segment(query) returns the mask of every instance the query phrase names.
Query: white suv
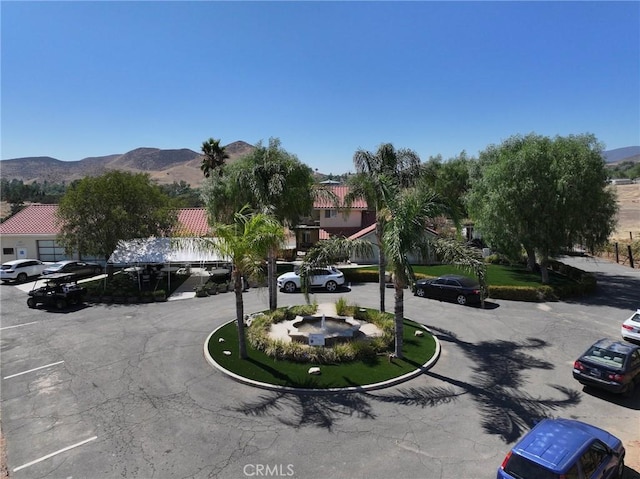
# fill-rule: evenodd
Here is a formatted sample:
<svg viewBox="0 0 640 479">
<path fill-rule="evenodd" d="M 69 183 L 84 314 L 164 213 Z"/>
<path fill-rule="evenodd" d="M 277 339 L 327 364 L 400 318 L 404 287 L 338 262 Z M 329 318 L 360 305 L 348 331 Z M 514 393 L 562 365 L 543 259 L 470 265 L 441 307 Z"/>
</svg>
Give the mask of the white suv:
<svg viewBox="0 0 640 479">
<path fill-rule="evenodd" d="M 4 263 L 0 268 L 0 278 L 3 282 L 12 281 L 24 282 L 30 277 L 39 276 L 45 268 L 46 268 L 50 265 L 38 260 L 30 259 L 18 259 L 20 260 L 15 260 Z"/>
<path fill-rule="evenodd" d="M 338 287 L 344 285 L 345 281 L 343 273 L 334 267 L 313 269 L 310 278 L 310 283 L 312 288 L 323 288 L 330 292 L 336 291 Z M 301 287 L 301 280 L 298 271 L 281 274 L 277 279 L 278 288 L 288 293 L 294 292 Z"/>
</svg>

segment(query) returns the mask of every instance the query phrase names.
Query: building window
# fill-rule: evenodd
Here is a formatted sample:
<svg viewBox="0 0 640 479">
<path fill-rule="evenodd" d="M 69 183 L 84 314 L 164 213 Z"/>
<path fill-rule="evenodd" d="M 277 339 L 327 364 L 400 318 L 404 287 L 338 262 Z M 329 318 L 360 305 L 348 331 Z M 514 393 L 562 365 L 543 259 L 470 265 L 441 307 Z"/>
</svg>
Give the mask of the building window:
<svg viewBox="0 0 640 479">
<path fill-rule="evenodd" d="M 15 255 L 14 248 L 3 248 L 3 255 Z"/>
<path fill-rule="evenodd" d="M 324 217 L 327 218 L 333 218 L 337 217 L 337 210 L 325 210 L 325 214 Z"/>
</svg>

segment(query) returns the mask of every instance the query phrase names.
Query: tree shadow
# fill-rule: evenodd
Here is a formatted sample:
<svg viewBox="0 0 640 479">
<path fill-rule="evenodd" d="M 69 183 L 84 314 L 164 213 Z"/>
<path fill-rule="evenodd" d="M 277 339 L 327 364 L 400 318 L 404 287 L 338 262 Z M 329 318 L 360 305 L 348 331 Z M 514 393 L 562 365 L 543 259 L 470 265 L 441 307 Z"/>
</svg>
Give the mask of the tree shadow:
<svg viewBox="0 0 640 479">
<path fill-rule="evenodd" d="M 640 303 L 640 276 L 636 278 L 629 275 L 620 275 L 596 272 L 597 285 L 595 294 L 575 297 L 565 300 L 565 302 L 570 303 L 601 306 L 608 306 L 635 311 Z M 624 322 L 625 317 L 619 319 Z"/>
<path fill-rule="evenodd" d="M 410 407 L 428 408 L 454 402 L 462 395 L 470 395 L 480 411 L 481 425 L 488 434 L 497 435 L 509 444 L 519 438 L 525 430 L 554 411 L 577 404 L 580 400 L 580 392 L 558 385 L 550 386 L 560 393 L 560 398 L 549 398 L 535 397 L 519 390 L 526 382 L 523 373 L 528 369 L 552 369 L 553 365 L 528 353 L 548 346 L 544 340 L 530 338 L 522 342 L 502 341 L 487 341 L 475 344 L 460 340 L 454 333 L 434 327 L 429 327 L 440 341 L 455 344 L 473 361 L 473 378 L 470 382 L 448 377 L 426 370 L 424 374 L 450 385 L 414 388 L 399 388 L 390 393 L 370 392 L 336 393 L 283 393 L 265 394 L 256 401 L 245 403 L 234 409 L 246 415 L 265 416 L 272 415 L 282 423 L 297 428 L 308 426 L 322 427 L 331 430 L 342 418 L 356 416 L 365 419 L 376 420 L 373 402 L 392 403 Z"/>
</svg>

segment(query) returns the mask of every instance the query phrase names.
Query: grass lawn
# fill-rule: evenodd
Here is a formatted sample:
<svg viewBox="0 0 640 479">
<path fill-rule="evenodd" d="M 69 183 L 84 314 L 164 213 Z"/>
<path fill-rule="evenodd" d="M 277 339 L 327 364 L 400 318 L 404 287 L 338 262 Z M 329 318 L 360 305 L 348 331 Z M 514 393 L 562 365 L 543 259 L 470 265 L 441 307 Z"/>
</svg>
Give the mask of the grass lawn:
<svg viewBox="0 0 640 479">
<path fill-rule="evenodd" d="M 238 357 L 238 347 L 237 328 L 235 322 L 228 323 L 213 334 L 208 345 L 209 352 L 214 360 L 222 367 L 236 374 L 256 381 L 295 388 L 309 388 L 316 389 L 339 388 L 364 385 L 388 380 L 414 371 L 434 356 L 436 340 L 418 324 L 405 318 L 404 323 L 404 358 L 389 362 L 387 355 L 379 356 L 370 362 L 358 361 L 336 364 L 323 364 L 299 363 L 272 359 L 262 352 L 254 350 L 247 341 L 248 359 L 242 361 Z M 308 375 L 308 368 L 318 366 L 321 370 L 321 375 Z M 416 330 L 424 331 L 424 336 L 420 337 L 414 335 Z M 230 356 L 224 355 L 223 350 L 232 351 Z M 224 338 L 224 342 L 219 342 L 220 338 Z"/>
</svg>

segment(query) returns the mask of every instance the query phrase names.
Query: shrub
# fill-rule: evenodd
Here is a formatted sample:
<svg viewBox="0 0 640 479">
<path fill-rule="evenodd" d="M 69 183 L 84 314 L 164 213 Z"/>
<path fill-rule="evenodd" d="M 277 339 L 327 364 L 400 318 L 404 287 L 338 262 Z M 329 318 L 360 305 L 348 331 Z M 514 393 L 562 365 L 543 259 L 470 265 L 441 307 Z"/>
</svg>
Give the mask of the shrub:
<svg viewBox="0 0 640 479">
<path fill-rule="evenodd" d="M 348 305 L 347 301 L 344 297 L 340 297 L 336 302 L 335 304 L 336 308 L 336 311 L 339 316 L 345 316 L 349 315 L 353 316 L 352 308 L 349 308 Z"/>
</svg>

